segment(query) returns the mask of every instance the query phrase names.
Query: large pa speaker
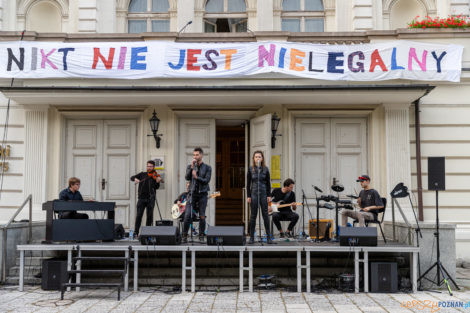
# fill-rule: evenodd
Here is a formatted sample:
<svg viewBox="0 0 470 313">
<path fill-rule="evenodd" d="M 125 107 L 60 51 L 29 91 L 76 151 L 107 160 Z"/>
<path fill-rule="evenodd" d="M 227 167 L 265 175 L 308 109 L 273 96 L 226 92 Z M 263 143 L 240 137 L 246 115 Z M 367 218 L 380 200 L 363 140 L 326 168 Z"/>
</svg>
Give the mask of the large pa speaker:
<svg viewBox="0 0 470 313">
<path fill-rule="evenodd" d="M 177 245 L 181 243 L 181 238 L 179 228 L 174 226 L 143 226 L 139 235 L 140 241 L 142 245 Z"/>
<path fill-rule="evenodd" d="M 428 190 L 445 190 L 445 157 L 428 157 Z"/>
<path fill-rule="evenodd" d="M 339 227 L 340 239 L 340 246 L 377 246 L 377 227 Z"/>
<path fill-rule="evenodd" d="M 246 241 L 244 234 L 244 226 L 209 226 L 207 233 L 207 245 L 227 245 L 240 246 L 245 245 Z"/>
<path fill-rule="evenodd" d="M 393 293 L 398 291 L 398 284 L 397 263 L 393 262 L 371 262 L 370 272 L 371 286 L 371 292 L 386 293 Z"/>
<path fill-rule="evenodd" d="M 53 259 L 44 259 L 42 262 L 42 279 L 41 286 L 43 290 L 61 290 L 62 283 L 66 283 L 68 281 L 67 268 L 67 260 Z"/>
</svg>

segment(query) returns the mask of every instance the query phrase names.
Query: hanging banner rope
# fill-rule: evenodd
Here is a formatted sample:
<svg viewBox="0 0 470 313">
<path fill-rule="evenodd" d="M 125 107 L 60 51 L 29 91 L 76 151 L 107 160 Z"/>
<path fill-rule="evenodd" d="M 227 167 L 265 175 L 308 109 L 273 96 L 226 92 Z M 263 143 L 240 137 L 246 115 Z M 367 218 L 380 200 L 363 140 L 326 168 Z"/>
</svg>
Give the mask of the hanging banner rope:
<svg viewBox="0 0 470 313">
<path fill-rule="evenodd" d="M 64 78 L 71 77 L 88 78 L 133 79 L 171 77 L 180 78 L 205 78 L 236 77 L 275 72 L 295 76 L 325 80 L 372 81 L 398 79 L 459 82 L 461 73 L 463 46 L 457 45 L 444 45 L 407 41 L 399 41 L 354 45 L 331 45 L 285 42 L 225 43 L 182 43 L 155 41 L 145 42 L 97 42 L 75 43 L 45 42 L 18 42 L 0 42 L 0 78 Z"/>
</svg>

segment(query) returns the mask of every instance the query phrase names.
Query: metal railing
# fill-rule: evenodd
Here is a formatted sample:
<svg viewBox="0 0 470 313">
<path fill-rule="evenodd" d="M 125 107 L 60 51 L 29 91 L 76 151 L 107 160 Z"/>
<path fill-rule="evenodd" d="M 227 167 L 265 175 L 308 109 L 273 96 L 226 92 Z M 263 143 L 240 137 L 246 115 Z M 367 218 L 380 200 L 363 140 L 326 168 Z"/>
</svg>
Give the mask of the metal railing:
<svg viewBox="0 0 470 313">
<path fill-rule="evenodd" d="M 29 220 L 28 224 L 29 224 L 28 244 L 32 243 L 32 194 L 30 194 L 24 201 L 7 223 L 2 227 L 2 258 L 1 262 L 2 266 L 2 282 L 4 282 L 6 278 L 6 263 L 7 243 L 7 231 L 10 225 L 23 209 L 29 201 Z"/>
</svg>

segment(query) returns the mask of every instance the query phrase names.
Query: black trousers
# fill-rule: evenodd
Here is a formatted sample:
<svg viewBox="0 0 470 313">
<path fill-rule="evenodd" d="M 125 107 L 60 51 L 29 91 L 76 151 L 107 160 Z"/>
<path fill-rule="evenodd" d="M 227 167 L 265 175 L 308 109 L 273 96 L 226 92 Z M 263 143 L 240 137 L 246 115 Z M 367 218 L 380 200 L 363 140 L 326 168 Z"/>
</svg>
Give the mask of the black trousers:
<svg viewBox="0 0 470 313">
<path fill-rule="evenodd" d="M 155 198 L 152 198 L 148 199 L 138 199 L 137 206 L 137 212 L 134 231 L 139 234 L 143 215 L 146 208 L 146 226 L 152 226 L 153 224 L 153 214 L 155 203 Z"/>
<path fill-rule="evenodd" d="M 282 227 L 280 221 L 290 221 L 290 222 L 287 229 L 288 231 L 292 231 L 295 226 L 295 225 L 299 219 L 299 215 L 296 213 L 290 210 L 286 211 L 281 211 L 273 213 L 272 216 L 273 222 L 276 226 L 279 231 L 281 231 Z"/>
<path fill-rule="evenodd" d="M 268 236 L 270 236 L 270 229 L 269 222 L 268 207 L 267 198 L 266 194 L 260 193 L 260 197 L 259 202 L 264 223 L 265 231 Z M 252 194 L 251 201 L 251 205 L 250 228 L 250 237 L 254 237 L 255 228 L 256 226 L 256 222 L 258 211 L 258 195 L 256 194 Z"/>
<path fill-rule="evenodd" d="M 207 217 L 205 213 L 208 199 L 207 192 L 201 193 L 193 193 L 191 201 L 191 205 L 186 207 L 184 218 L 183 234 L 187 234 L 191 223 L 192 223 L 191 218 L 192 216 L 194 219 L 194 214 L 193 210 L 199 213 L 200 220 L 199 221 L 199 234 L 202 235 L 205 233 L 206 222 L 205 218 Z"/>
</svg>

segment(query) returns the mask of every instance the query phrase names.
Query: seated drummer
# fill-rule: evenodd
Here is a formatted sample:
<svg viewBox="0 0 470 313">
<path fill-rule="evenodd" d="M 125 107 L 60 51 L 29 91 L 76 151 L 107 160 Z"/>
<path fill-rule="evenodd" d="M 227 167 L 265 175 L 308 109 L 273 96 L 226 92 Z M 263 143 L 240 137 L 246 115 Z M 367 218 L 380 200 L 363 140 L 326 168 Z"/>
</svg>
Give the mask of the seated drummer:
<svg viewBox="0 0 470 313">
<path fill-rule="evenodd" d="M 280 233 L 280 238 L 287 237 L 293 237 L 292 231 L 296 224 L 299 218 L 298 214 L 292 211 L 296 209 L 295 205 L 288 207 L 279 208 L 279 212 L 272 213 L 272 218 L 273 222 L 276 226 Z M 296 201 L 294 191 L 293 191 L 295 182 L 289 178 L 283 182 L 283 187 L 273 189 L 271 194 L 272 202 L 278 202 L 282 201 L 282 203 L 287 204 L 292 203 Z M 286 232 L 283 232 L 282 227 L 280 221 L 290 221 Z"/>
<path fill-rule="evenodd" d="M 342 214 L 342 225 L 346 226 L 347 222 L 347 218 L 350 217 L 358 221 L 360 227 L 365 227 L 365 221 L 371 221 L 375 220 L 378 214 L 377 211 L 384 208 L 384 205 L 381 198 L 379 194 L 376 190 L 371 188 L 370 183 L 370 177 L 367 175 L 361 175 L 357 180 L 361 185 L 363 189 L 359 194 L 359 198 L 356 200 L 360 208 L 361 208 L 359 212 L 351 210 L 343 210 L 341 214 Z"/>
<path fill-rule="evenodd" d="M 59 200 L 70 201 L 83 201 L 83 197 L 79 191 L 80 187 L 80 179 L 76 177 L 71 177 L 68 181 L 68 187 L 61 191 L 59 195 Z M 59 218 L 64 219 L 87 219 L 89 218 L 87 214 L 79 213 L 75 211 L 64 211 L 59 213 Z"/>
</svg>

